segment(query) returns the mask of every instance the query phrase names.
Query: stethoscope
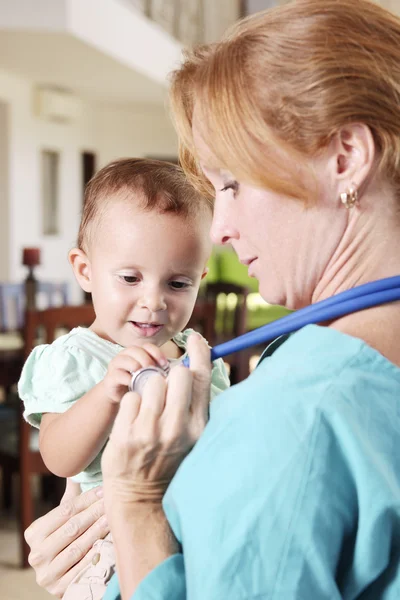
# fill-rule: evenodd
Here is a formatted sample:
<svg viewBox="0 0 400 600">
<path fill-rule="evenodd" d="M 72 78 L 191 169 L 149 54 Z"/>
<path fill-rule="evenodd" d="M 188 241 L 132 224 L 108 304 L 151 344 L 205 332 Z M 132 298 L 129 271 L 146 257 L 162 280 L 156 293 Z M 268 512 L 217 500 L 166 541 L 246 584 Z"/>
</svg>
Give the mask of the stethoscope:
<svg viewBox="0 0 400 600">
<path fill-rule="evenodd" d="M 328 322 L 346 315 L 376 306 L 400 300 L 400 276 L 395 276 L 361 285 L 296 311 L 277 320 L 224 343 L 215 346 L 211 351 L 211 361 L 254 346 L 259 346 L 277 338 L 297 331 L 307 325 Z M 141 369 L 133 374 L 129 389 L 141 393 L 146 382 L 153 374 L 157 373 L 166 377 L 170 371 L 169 366 L 164 369 L 154 366 Z M 181 363 L 189 367 L 189 357 L 185 357 Z"/>
</svg>

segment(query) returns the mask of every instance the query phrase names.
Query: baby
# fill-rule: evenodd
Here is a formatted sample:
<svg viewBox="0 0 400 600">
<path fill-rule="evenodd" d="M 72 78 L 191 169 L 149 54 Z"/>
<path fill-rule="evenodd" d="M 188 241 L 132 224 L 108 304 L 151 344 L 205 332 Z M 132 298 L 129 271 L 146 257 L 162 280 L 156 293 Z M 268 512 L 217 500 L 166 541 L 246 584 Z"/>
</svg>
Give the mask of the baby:
<svg viewBox="0 0 400 600">
<path fill-rule="evenodd" d="M 61 477 L 71 477 L 81 485 L 82 492 L 102 483 L 100 460 L 122 397 L 127 391 L 133 372 L 147 365 L 164 366 L 183 357 L 190 330 L 183 330 L 190 318 L 211 250 L 209 238 L 212 210 L 210 204 L 193 189 L 178 166 L 160 161 L 140 159 L 124 159 L 113 162 L 97 173 L 87 186 L 77 246 L 69 252 L 69 259 L 78 282 L 83 290 L 91 293 L 96 317 L 90 328 L 76 328 L 51 344 L 36 347 L 25 364 L 19 384 L 19 394 L 25 405 L 24 417 L 33 425 L 40 428 L 40 451 L 49 470 Z M 64 599 L 102 598 L 107 583 L 114 571 L 115 565 L 111 539 L 108 535 L 105 540 L 99 540 L 94 562 L 77 576 L 66 592 Z M 222 359 L 213 363 L 211 398 L 230 385 Z"/>
</svg>

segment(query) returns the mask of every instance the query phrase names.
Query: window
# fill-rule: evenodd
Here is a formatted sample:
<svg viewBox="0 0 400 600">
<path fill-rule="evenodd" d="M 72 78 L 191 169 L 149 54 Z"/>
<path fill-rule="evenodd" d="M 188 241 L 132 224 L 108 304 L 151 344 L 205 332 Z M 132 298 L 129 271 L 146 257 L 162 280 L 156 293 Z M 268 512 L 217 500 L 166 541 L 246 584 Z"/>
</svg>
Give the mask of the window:
<svg viewBox="0 0 400 600">
<path fill-rule="evenodd" d="M 43 217 L 42 224 L 44 235 L 57 235 L 59 232 L 59 158 L 59 153 L 55 151 L 43 150 L 41 155 L 42 169 L 42 213 Z"/>
<path fill-rule="evenodd" d="M 260 11 L 272 8 L 281 4 L 283 4 L 288 0 L 241 0 L 241 10 L 242 16 L 247 16 Z"/>
<path fill-rule="evenodd" d="M 82 194 L 84 198 L 84 195 L 86 186 L 96 172 L 96 155 L 92 152 L 85 152 L 87 151 L 81 153 L 82 178 Z"/>
</svg>

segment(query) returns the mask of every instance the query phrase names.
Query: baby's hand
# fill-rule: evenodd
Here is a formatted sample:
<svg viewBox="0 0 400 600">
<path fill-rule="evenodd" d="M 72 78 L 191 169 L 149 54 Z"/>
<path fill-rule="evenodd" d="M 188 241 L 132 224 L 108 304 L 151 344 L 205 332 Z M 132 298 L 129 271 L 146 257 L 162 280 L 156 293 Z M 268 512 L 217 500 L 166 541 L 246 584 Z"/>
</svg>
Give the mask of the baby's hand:
<svg viewBox="0 0 400 600">
<path fill-rule="evenodd" d="M 150 366 L 159 366 L 163 368 L 168 365 L 168 360 L 160 349 L 154 345 L 149 343 L 142 346 L 133 346 L 125 349 L 115 356 L 109 364 L 107 372 L 102 383 L 106 394 L 109 400 L 114 403 L 119 403 L 122 398 L 127 391 L 132 378 L 132 373 L 142 368 Z"/>
</svg>

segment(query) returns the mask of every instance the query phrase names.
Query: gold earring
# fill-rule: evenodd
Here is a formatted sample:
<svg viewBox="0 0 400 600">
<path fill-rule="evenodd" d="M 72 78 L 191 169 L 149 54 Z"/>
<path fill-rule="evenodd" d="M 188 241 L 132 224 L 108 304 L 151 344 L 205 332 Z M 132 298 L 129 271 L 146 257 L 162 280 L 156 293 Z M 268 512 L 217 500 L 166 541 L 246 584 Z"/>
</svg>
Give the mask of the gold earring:
<svg viewBox="0 0 400 600">
<path fill-rule="evenodd" d="M 343 205 L 348 209 L 350 209 L 354 207 L 358 200 L 358 195 L 359 197 L 358 191 L 355 185 L 353 183 L 346 191 L 346 192 L 340 194 L 340 199 Z"/>
</svg>

